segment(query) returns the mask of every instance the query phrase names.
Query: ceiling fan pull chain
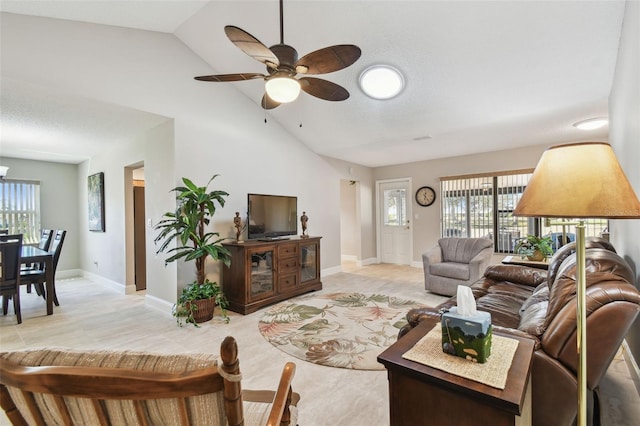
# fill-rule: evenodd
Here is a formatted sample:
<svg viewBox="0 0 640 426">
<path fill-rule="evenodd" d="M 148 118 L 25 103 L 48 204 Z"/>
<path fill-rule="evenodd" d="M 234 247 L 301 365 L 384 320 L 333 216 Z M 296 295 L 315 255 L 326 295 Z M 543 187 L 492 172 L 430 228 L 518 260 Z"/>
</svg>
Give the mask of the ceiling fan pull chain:
<svg viewBox="0 0 640 426">
<path fill-rule="evenodd" d="M 303 116 L 302 108 L 300 108 L 298 109 L 299 115 L 299 128 L 302 128 L 303 124 L 303 119 L 302 114 Z"/>
</svg>

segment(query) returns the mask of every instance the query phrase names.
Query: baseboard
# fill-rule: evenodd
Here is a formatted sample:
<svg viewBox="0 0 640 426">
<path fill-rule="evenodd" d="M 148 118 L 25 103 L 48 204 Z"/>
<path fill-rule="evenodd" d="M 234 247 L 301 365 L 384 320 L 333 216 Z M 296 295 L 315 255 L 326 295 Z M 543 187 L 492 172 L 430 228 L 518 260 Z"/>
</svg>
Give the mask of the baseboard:
<svg viewBox="0 0 640 426">
<path fill-rule="evenodd" d="M 623 357 L 638 392 L 640 395 L 640 368 L 634 357 L 625 338 L 622 343 Z"/>
<path fill-rule="evenodd" d="M 83 271 L 81 276 L 91 279 L 93 281 L 103 285 L 110 288 L 119 293 L 124 294 L 130 294 L 135 293 L 135 285 L 125 285 L 90 272 Z"/>
<path fill-rule="evenodd" d="M 159 311 L 170 314 L 172 313 L 173 303 L 167 301 L 151 295 L 145 294 L 145 305 L 146 305 Z"/>
<path fill-rule="evenodd" d="M 360 267 L 368 265 L 380 263 L 379 262 L 377 258 L 371 258 L 363 260 L 358 260 L 357 256 L 351 255 L 341 255 L 341 261 L 346 262 L 355 262 L 356 266 Z"/>
<path fill-rule="evenodd" d="M 421 268 L 421 270 L 424 266 L 422 261 L 412 261 L 410 265 L 412 267 L 417 268 Z"/>
<path fill-rule="evenodd" d="M 327 276 L 332 275 L 343 271 L 341 266 L 336 266 L 334 267 L 323 269 L 321 271 L 321 276 Z"/>
<path fill-rule="evenodd" d="M 135 285 L 125 285 L 108 279 L 96 274 L 89 272 L 75 269 L 73 275 L 68 275 L 65 270 L 64 277 L 57 273 L 56 278 L 61 278 L 82 277 L 87 278 L 96 283 L 108 287 L 121 294 L 133 294 L 137 293 Z M 147 294 L 145 294 L 145 304 L 148 306 L 165 313 L 171 315 L 173 307 L 173 303 Z"/>
<path fill-rule="evenodd" d="M 82 277 L 83 275 L 83 271 L 79 269 L 72 269 L 68 270 L 57 270 L 55 274 L 55 279 L 66 279 L 78 277 Z"/>
<path fill-rule="evenodd" d="M 362 260 L 360 265 L 358 266 L 364 266 L 369 265 L 376 264 L 380 263 L 378 259 L 374 257 L 375 258 L 370 258 Z"/>
</svg>

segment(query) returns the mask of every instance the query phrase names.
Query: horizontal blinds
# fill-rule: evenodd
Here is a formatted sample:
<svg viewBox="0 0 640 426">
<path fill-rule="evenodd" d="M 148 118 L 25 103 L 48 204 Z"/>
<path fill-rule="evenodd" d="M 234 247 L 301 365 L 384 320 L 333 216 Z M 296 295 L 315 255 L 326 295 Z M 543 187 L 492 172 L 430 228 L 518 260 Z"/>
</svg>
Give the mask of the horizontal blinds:
<svg viewBox="0 0 640 426">
<path fill-rule="evenodd" d="M 10 180 L 3 180 L 0 184 L 0 228 L 9 230 L 9 233 L 14 233 L 23 234 L 23 240 L 25 244 L 30 244 L 37 243 L 39 239 L 40 227 L 40 182 L 36 181 Z"/>
<path fill-rule="evenodd" d="M 519 239 L 526 237 L 527 234 L 537 234 L 535 221 L 529 218 L 517 217 L 513 216 L 513 212 L 515 208 L 520 200 L 528 182 L 532 176 L 532 172 L 519 174 L 495 176 L 496 181 L 497 195 L 496 199 L 497 211 L 497 220 L 495 248 L 497 252 L 512 253 Z"/>
<path fill-rule="evenodd" d="M 446 177 L 441 177 L 442 237 L 466 237 L 479 238 L 484 237 L 492 239 L 498 252 L 511 252 L 521 234 L 526 234 L 528 224 L 526 218 L 522 221 L 515 218 L 512 213 L 520 198 L 534 169 L 523 169 L 510 171 Z"/>
<path fill-rule="evenodd" d="M 502 171 L 496 172 L 492 172 L 473 174 L 462 175 L 439 177 L 440 181 L 445 181 L 465 179 L 490 178 L 497 176 L 506 176 L 513 175 L 528 174 L 533 173 L 534 169 L 520 169 L 518 170 Z"/>
<path fill-rule="evenodd" d="M 492 197 L 493 192 L 491 179 L 486 177 L 476 177 L 467 179 L 447 180 L 441 181 L 442 215 L 442 235 L 450 237 L 480 237 L 489 234 L 492 228 Z"/>
</svg>

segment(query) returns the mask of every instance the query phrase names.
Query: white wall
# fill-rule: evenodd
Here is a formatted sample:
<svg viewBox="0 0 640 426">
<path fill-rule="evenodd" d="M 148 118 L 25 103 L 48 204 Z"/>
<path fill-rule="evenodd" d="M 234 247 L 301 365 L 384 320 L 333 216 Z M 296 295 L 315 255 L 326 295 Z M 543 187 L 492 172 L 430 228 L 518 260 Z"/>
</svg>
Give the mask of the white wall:
<svg viewBox="0 0 640 426">
<path fill-rule="evenodd" d="M 428 207 L 420 207 L 412 195 L 413 227 L 413 264 L 417 266 L 422 264 L 421 254 L 434 245 L 440 237 L 440 212 L 439 208 L 440 190 L 439 182 L 440 177 L 480 173 L 534 168 L 547 145 L 540 145 L 531 147 L 449 158 L 377 168 L 373 171 L 375 180 L 389 179 L 401 176 L 412 178 L 413 192 L 422 186 L 431 186 L 436 192 L 436 203 Z"/>
<path fill-rule="evenodd" d="M 340 266 L 339 209 L 339 175 L 324 159 L 313 153 L 272 120 L 264 124 L 264 112 L 260 106 L 230 85 L 210 86 L 193 80 L 194 75 L 213 73 L 207 65 L 173 35 L 91 24 L 17 15 L 3 14 L 3 33 L 12 43 L 3 43 L 3 76 L 47 88 L 156 114 L 173 119 L 172 142 L 167 141 L 168 128 L 160 131 L 161 141 L 154 147 L 153 130 L 144 135 L 133 135 L 107 152 L 96 156 L 80 166 L 76 188 L 81 194 L 78 203 L 80 214 L 86 203 L 86 176 L 99 171 L 105 171 L 107 233 L 81 232 L 81 268 L 114 284 L 126 284 L 125 231 L 126 233 L 124 198 L 126 194 L 124 167 L 144 161 L 147 184 L 156 187 L 161 204 L 148 206 L 147 218 L 157 223 L 165 211 L 172 210 L 170 190 L 185 176 L 200 184 L 205 184 L 213 174 L 221 174 L 212 185 L 230 193 L 226 206 L 217 213 L 212 228 L 223 236 L 233 236 L 232 219 L 236 211 L 246 212 L 247 192 L 298 196 L 298 208 L 309 216 L 308 233 L 322 237 L 321 265 L 324 270 Z M 179 264 L 173 279 L 181 287 L 194 279 L 194 266 Z M 175 301 L 175 285 L 163 283 L 171 295 L 151 289 L 147 292 L 167 301 Z M 147 264 L 148 273 L 154 274 L 160 263 L 149 249 Z M 218 267 L 211 262 L 207 271 L 211 280 L 219 280 Z M 152 246 L 153 233 L 147 233 L 147 248 Z M 80 216 L 80 229 L 86 229 L 86 218 Z M 33 72 L 18 72 L 23 66 Z"/>
<path fill-rule="evenodd" d="M 82 267 L 79 256 L 79 245 L 80 237 L 79 214 L 77 208 L 79 197 L 79 191 L 77 186 L 78 176 L 78 167 L 74 165 L 49 162 L 27 160 L 2 157 L 0 164 L 9 167 L 8 177 L 12 179 L 35 180 L 40 181 L 41 187 L 41 227 L 47 229 L 63 229 L 67 230 L 57 270 L 57 276 L 77 275 Z"/>
<path fill-rule="evenodd" d="M 635 191 L 636 195 L 640 195 L 640 56 L 640 3 L 636 1 L 627 1 L 613 85 L 609 100 L 610 112 L 610 141 L 620 163 Z M 636 274 L 636 287 L 640 288 L 640 219 L 634 220 L 617 220 L 611 221 L 611 239 L 619 254 L 623 256 L 631 266 Z M 627 337 L 628 342 L 637 364 L 640 361 L 640 317 L 635 322 Z"/>
<path fill-rule="evenodd" d="M 176 204 L 168 194 L 166 184 L 173 181 L 173 169 L 171 165 L 173 136 L 170 121 L 142 135 L 137 135 L 128 140 L 115 142 L 111 150 L 80 164 L 77 185 L 80 196 L 77 206 L 80 228 L 80 264 L 83 271 L 93 275 L 116 287 L 134 284 L 127 281 L 126 274 L 127 255 L 132 255 L 126 244 L 127 227 L 126 200 L 132 198 L 130 182 L 125 180 L 125 167 L 145 161 L 147 179 L 145 191 L 151 213 L 171 209 Z M 88 231 L 87 206 L 87 176 L 103 171 L 105 180 L 105 232 Z M 175 283 L 164 283 L 174 288 L 167 295 L 156 288 L 160 280 L 154 274 L 154 264 L 147 267 L 152 277 L 148 289 L 148 294 L 164 298 L 170 301 L 175 297 Z M 158 185 L 157 177 L 160 166 L 164 168 L 161 172 L 165 177 L 159 181 L 165 185 Z M 149 242 L 153 235 L 147 234 L 147 247 L 154 247 Z M 147 250 L 147 258 L 154 259 L 152 250 Z M 156 162 L 166 160 L 160 164 Z"/>
<path fill-rule="evenodd" d="M 153 228 L 163 213 L 176 209 L 175 194 L 168 191 L 173 188 L 176 178 L 174 163 L 174 122 L 168 122 L 151 131 L 144 140 L 145 190 L 145 214 L 152 222 L 151 228 L 147 223 L 146 234 L 146 269 L 147 295 L 159 299 L 173 302 L 177 291 L 177 265 L 172 263 L 165 266 L 164 260 L 166 255 L 156 254 L 157 246 L 152 242 L 157 234 Z"/>
<path fill-rule="evenodd" d="M 348 181 L 354 180 L 357 182 L 355 190 L 355 218 L 354 222 L 360 229 L 355 233 L 359 235 L 359 245 L 356 249 L 356 257 L 364 264 L 368 264 L 377 262 L 376 253 L 375 220 L 374 199 L 375 191 L 373 177 L 373 171 L 374 169 L 356 164 L 328 157 L 323 157 L 332 167 L 341 179 Z"/>
</svg>

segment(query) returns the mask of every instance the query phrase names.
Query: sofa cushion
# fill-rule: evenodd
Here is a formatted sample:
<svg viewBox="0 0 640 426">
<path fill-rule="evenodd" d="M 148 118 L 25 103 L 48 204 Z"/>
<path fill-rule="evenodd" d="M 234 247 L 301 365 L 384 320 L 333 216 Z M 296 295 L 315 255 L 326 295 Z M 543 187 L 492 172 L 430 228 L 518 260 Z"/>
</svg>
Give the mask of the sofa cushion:
<svg viewBox="0 0 640 426">
<path fill-rule="evenodd" d="M 469 265 L 465 263 L 447 262 L 443 262 L 430 265 L 430 271 L 431 275 L 441 276 L 444 277 L 462 280 L 469 280 L 470 274 Z"/>
<path fill-rule="evenodd" d="M 0 353 L 0 357 L 25 366 L 77 366 L 133 369 L 143 371 L 173 373 L 186 372 L 217 365 L 216 355 L 206 354 L 163 355 L 129 351 L 79 351 L 56 349 L 36 349 L 21 351 Z M 211 419 L 225 419 L 223 392 L 189 397 L 187 404 L 197 424 L 203 424 Z M 176 419 L 179 412 L 178 402 L 172 399 L 144 400 L 143 407 L 150 424 L 162 424 L 169 419 Z M 74 424 L 99 424 L 91 399 L 66 397 L 67 405 Z M 114 424 L 125 425 L 137 425 L 136 412 L 132 400 L 111 401 L 104 401 Z M 10 395 L 23 414 L 30 412 L 26 407 L 27 402 L 20 390 L 9 387 Z M 52 395 L 36 394 L 36 401 L 41 407 L 49 405 L 55 406 L 55 400 Z M 46 424 L 61 424 L 54 411 L 44 411 Z M 34 422 L 33 418 L 26 418 L 27 422 Z"/>
<path fill-rule="evenodd" d="M 527 285 L 532 287 L 536 287 L 542 283 L 546 282 L 547 276 L 546 271 L 517 265 L 494 264 L 487 267 L 484 273 L 485 278 L 499 282 L 503 281 Z"/>
<path fill-rule="evenodd" d="M 549 289 L 547 283 L 543 283 L 537 287 L 529 298 L 525 301 L 520 309 L 521 316 L 528 307 L 537 303 L 549 300 Z"/>
<path fill-rule="evenodd" d="M 483 311 L 490 312 L 492 324 L 507 328 L 517 328 L 520 320 L 519 309 L 522 303 L 521 299 L 510 297 L 500 294 L 492 294 L 490 293 L 476 300 L 476 306 L 478 310 Z"/>
<path fill-rule="evenodd" d="M 548 305 L 548 301 L 539 301 L 539 302 L 530 304 L 524 311 L 521 316 L 519 326 L 518 324 L 518 329 L 522 331 L 537 337 L 541 337 L 545 329 L 544 324 L 547 312 Z"/>
</svg>

